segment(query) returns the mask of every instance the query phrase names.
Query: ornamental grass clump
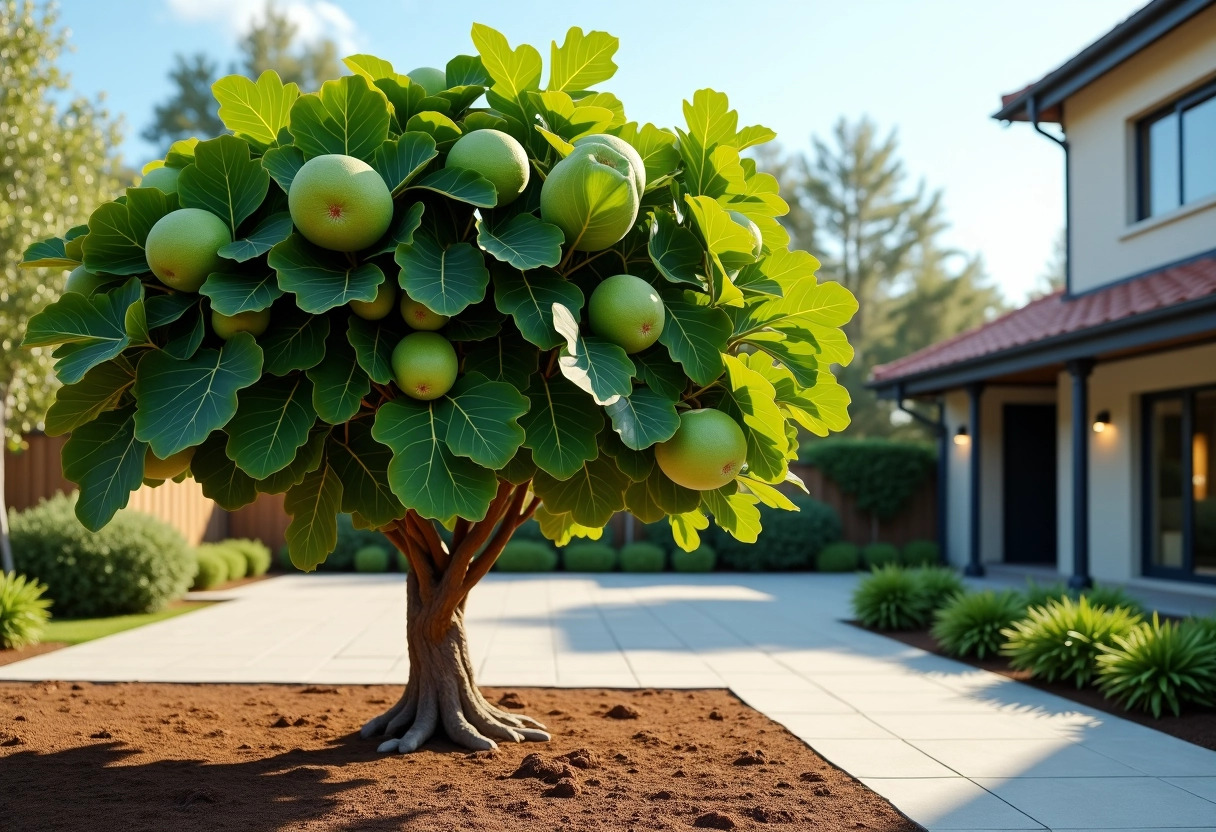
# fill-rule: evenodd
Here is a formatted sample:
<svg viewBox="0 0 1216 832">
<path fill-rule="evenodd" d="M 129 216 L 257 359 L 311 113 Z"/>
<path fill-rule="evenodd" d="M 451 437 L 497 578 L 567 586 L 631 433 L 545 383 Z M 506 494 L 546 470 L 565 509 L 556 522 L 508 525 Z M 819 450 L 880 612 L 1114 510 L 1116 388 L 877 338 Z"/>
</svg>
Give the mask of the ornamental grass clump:
<svg viewBox="0 0 1216 832">
<path fill-rule="evenodd" d="M 923 585 L 912 572 L 893 565 L 888 565 L 874 570 L 859 583 L 852 597 L 852 608 L 857 620 L 868 628 L 891 631 L 920 629 L 925 626 L 932 612 Z"/>
<path fill-rule="evenodd" d="M 1026 617 L 1002 631 L 1007 640 L 1001 650 L 1015 669 L 1030 671 L 1033 677 L 1049 681 L 1073 682 L 1079 688 L 1091 681 L 1096 671 L 1099 645 L 1113 643 L 1115 636 L 1125 636 L 1142 621 L 1140 616 L 1122 608 L 1110 609 L 1092 606 L 1084 597 L 1078 600 L 1067 597 L 1028 609 Z"/>
<path fill-rule="evenodd" d="M 1216 705 L 1216 643 L 1210 639 L 1205 627 L 1189 622 L 1161 622 L 1155 612 L 1151 622 L 1141 623 L 1125 635 L 1112 636 L 1113 644 L 1098 644 L 1097 684 L 1106 696 L 1119 702 L 1129 710 L 1143 710 L 1159 718 L 1166 707 L 1177 717 L 1187 704 L 1206 706 Z"/>
<path fill-rule="evenodd" d="M 999 591 L 985 590 L 980 592 L 957 594 L 936 612 L 931 634 L 949 655 L 961 658 L 972 657 L 982 659 L 997 655 L 1006 638 L 1001 633 L 1026 613 L 1025 601 L 1020 594 L 1011 590 Z"/>
<path fill-rule="evenodd" d="M 952 567 L 926 566 L 909 570 L 913 577 L 920 586 L 930 611 L 935 612 L 955 597 L 965 592 L 965 586 L 961 578 Z"/>
<path fill-rule="evenodd" d="M 46 590 L 46 586 L 23 575 L 0 572 L 0 649 L 16 649 L 37 643 L 46 624 L 50 618 L 51 599 L 42 597 Z"/>
</svg>

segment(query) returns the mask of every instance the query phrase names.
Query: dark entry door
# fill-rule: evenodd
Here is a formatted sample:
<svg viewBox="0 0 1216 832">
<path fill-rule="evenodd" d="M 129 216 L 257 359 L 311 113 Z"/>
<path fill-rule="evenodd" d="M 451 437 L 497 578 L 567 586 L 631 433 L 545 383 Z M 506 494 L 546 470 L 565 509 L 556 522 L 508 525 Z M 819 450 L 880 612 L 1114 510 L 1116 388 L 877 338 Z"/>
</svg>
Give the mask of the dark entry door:
<svg viewBox="0 0 1216 832">
<path fill-rule="evenodd" d="M 1003 416 L 1004 559 L 1006 563 L 1055 565 L 1057 560 L 1057 480 L 1056 457 L 1057 427 L 1055 405 L 1023 404 L 1005 404 Z"/>
</svg>

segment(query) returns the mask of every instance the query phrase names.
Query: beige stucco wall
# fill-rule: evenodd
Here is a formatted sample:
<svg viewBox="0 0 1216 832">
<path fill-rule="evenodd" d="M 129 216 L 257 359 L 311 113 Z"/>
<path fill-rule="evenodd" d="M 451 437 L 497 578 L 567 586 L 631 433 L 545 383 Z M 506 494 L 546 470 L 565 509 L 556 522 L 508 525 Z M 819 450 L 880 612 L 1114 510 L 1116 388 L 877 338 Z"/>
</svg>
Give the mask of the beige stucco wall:
<svg viewBox="0 0 1216 832">
<path fill-rule="evenodd" d="M 1095 365 L 1090 381 L 1090 417 L 1102 410 L 1111 410 L 1111 425 L 1101 434 L 1090 433 L 1090 531 L 1091 573 L 1097 581 L 1123 582 L 1141 576 L 1140 448 L 1140 396 L 1145 393 L 1216 383 L 1216 345 L 1211 344 L 1184 350 Z M 1071 376 L 1062 372 L 1058 382 L 1059 398 L 1059 544 L 1061 572 L 1072 573 L 1071 472 Z"/>
<path fill-rule="evenodd" d="M 1064 107 L 1066 130 L 1070 146 L 1071 231 L 1072 235 L 1072 291 L 1085 291 L 1216 247 L 1216 199 L 1180 208 L 1172 214 L 1135 223 L 1134 121 L 1216 76 L 1216 6 L 1212 6 L 1066 100 Z"/>
</svg>

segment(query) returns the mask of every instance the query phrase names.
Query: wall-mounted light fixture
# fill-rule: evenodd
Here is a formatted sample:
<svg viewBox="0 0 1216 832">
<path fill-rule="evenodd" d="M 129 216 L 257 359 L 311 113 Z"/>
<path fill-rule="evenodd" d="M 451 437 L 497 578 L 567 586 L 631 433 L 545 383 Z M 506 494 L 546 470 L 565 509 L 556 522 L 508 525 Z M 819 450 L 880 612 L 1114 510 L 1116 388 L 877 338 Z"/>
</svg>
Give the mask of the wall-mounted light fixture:
<svg viewBox="0 0 1216 832">
<path fill-rule="evenodd" d="M 958 428 L 953 440 L 955 445 L 964 446 L 970 444 L 970 437 L 966 426 L 960 425 Z"/>
<path fill-rule="evenodd" d="M 1093 423 L 1092 428 L 1095 433 L 1101 433 L 1105 431 L 1110 424 L 1111 418 L 1110 410 L 1102 410 L 1097 413 Z"/>
</svg>

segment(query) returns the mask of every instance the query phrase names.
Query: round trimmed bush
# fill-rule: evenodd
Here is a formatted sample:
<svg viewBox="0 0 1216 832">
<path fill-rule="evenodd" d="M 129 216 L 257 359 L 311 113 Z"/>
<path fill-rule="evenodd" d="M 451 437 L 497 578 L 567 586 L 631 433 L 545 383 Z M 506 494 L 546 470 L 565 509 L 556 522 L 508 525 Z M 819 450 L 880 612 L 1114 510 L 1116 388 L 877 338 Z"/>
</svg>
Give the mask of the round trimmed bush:
<svg viewBox="0 0 1216 832">
<path fill-rule="evenodd" d="M 203 546 L 195 551 L 198 570 L 191 589 L 196 590 L 208 590 L 225 583 L 228 579 L 228 560 Z"/>
<path fill-rule="evenodd" d="M 852 596 L 852 608 L 856 617 L 864 626 L 879 630 L 910 630 L 922 628 L 928 622 L 931 612 L 921 583 L 912 572 L 892 564 L 876 569 L 859 583 Z"/>
<path fill-rule="evenodd" d="M 1092 679 L 1096 671 L 1100 644 L 1113 644 L 1116 636 L 1126 637 L 1141 621 L 1141 617 L 1123 609 L 1109 609 L 1093 606 L 1083 597 L 1078 600 L 1066 597 L 1027 610 L 1026 617 L 1001 632 L 1008 639 L 1000 652 L 1009 657 L 1011 666 L 1017 669 L 1030 671 L 1033 677 L 1049 681 L 1074 682 L 1079 689 Z"/>
<path fill-rule="evenodd" d="M 1112 636 L 1113 644 L 1098 644 L 1098 685 L 1105 695 L 1120 702 L 1128 709 L 1141 709 L 1159 717 L 1165 706 L 1177 717 L 1186 703 L 1207 706 L 1216 705 L 1216 642 L 1211 641 L 1204 629 L 1190 623 L 1160 622 L 1155 612 L 1151 623 L 1142 623 L 1126 634 Z"/>
<path fill-rule="evenodd" d="M 356 551 L 354 558 L 354 568 L 357 573 L 382 573 L 388 571 L 390 559 L 388 550 L 380 546 L 366 546 Z"/>
<path fill-rule="evenodd" d="M 911 570 L 914 578 L 919 584 L 931 612 L 938 610 L 956 596 L 965 592 L 965 586 L 960 576 L 951 567 L 931 566 L 915 568 Z"/>
<path fill-rule="evenodd" d="M 861 550 L 856 544 L 844 541 L 840 541 L 828 545 L 821 549 L 815 560 L 815 567 L 818 571 L 828 573 L 855 572 L 861 567 Z"/>
<path fill-rule="evenodd" d="M 703 544 L 690 553 L 677 548 L 671 551 L 671 562 L 673 571 L 683 573 L 702 573 L 711 572 L 715 569 L 717 561 L 717 552 L 712 548 Z"/>
<path fill-rule="evenodd" d="M 562 550 L 561 558 L 563 569 L 569 572 L 610 572 L 614 570 L 617 564 L 618 556 L 616 550 L 608 544 L 592 542 L 571 543 Z"/>
<path fill-rule="evenodd" d="M 1005 640 L 1002 632 L 1025 614 L 1025 602 L 1020 594 L 1012 590 L 997 592 L 987 590 L 980 592 L 957 594 L 936 612 L 932 635 L 949 655 L 962 658 L 971 657 L 982 659 L 997 655 Z"/>
<path fill-rule="evenodd" d="M 56 617 L 64 618 L 109 616 L 157 611 L 180 597 L 188 590 L 197 569 L 196 559 L 181 534 L 171 526 L 151 516 L 130 510 L 120 511 L 109 524 L 96 534 L 85 529 L 74 516 L 75 497 L 58 495 L 11 517 L 11 542 L 18 571 L 47 585 L 47 595 L 53 600 Z"/>
<path fill-rule="evenodd" d="M 842 532 L 839 516 L 832 506 L 799 493 L 790 499 L 800 508 L 796 513 L 762 507 L 760 511 L 763 535 L 757 544 L 742 543 L 716 529 L 712 541 L 723 567 L 739 571 L 779 571 L 809 568 L 818 552 L 825 546 L 839 540 Z"/>
<path fill-rule="evenodd" d="M 222 542 L 229 548 L 240 553 L 245 558 L 247 576 L 254 577 L 261 576 L 268 572 L 272 562 L 272 555 L 270 549 L 260 541 L 251 539 L 229 539 Z"/>
<path fill-rule="evenodd" d="M 908 566 L 932 566 L 940 563 L 940 550 L 937 542 L 926 540 L 914 540 L 906 544 L 901 553 L 901 562 Z"/>
<path fill-rule="evenodd" d="M 504 547 L 495 564 L 496 570 L 504 572 L 551 572 L 557 567 L 558 555 L 549 544 L 536 541 L 522 540 L 512 540 Z"/>
<path fill-rule="evenodd" d="M 666 562 L 666 554 L 662 547 L 652 543 L 640 542 L 635 542 L 625 545 L 620 551 L 619 558 L 622 571 L 636 573 L 663 572 Z"/>
<path fill-rule="evenodd" d="M 862 562 L 865 567 L 871 569 L 884 566 L 898 564 L 900 560 L 898 548 L 891 544 L 883 543 L 871 543 L 862 548 L 861 552 Z"/>
<path fill-rule="evenodd" d="M 46 586 L 23 575 L 0 572 L 0 649 L 14 649 L 37 643 L 50 616 L 51 601 L 43 596 Z"/>
<path fill-rule="evenodd" d="M 214 543 L 203 544 L 198 547 L 198 551 L 212 554 L 224 561 L 226 570 L 226 581 L 234 581 L 243 579 L 246 575 L 248 568 L 248 564 L 243 553 L 236 547 L 232 546 L 226 541 Z"/>
</svg>

